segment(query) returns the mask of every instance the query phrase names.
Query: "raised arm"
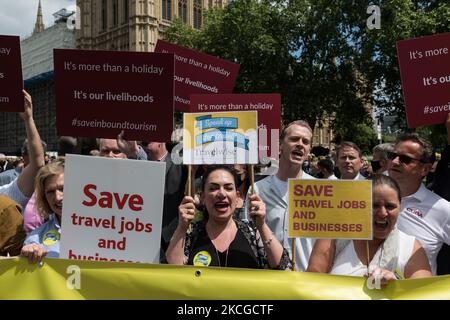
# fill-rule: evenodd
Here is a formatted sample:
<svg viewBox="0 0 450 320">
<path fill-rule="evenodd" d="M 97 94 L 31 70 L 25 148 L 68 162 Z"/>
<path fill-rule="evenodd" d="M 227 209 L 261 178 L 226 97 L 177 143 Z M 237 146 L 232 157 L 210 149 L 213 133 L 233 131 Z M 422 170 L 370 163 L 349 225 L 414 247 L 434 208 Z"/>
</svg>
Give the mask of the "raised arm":
<svg viewBox="0 0 450 320">
<path fill-rule="evenodd" d="M 139 153 L 139 151 L 138 146 L 136 141 L 128 141 L 123 138 L 124 134 L 124 130 L 122 130 L 120 134 L 117 137 L 117 144 L 121 152 L 127 155 L 128 159 L 138 159 Z"/>
<path fill-rule="evenodd" d="M 335 253 L 336 240 L 328 239 L 318 239 L 315 243 L 309 260 L 308 267 L 306 271 L 309 272 L 325 273 L 329 273 L 333 265 Z"/>
<path fill-rule="evenodd" d="M 24 90 L 24 98 L 25 112 L 19 113 L 25 124 L 28 143 L 28 147 L 29 163 L 18 177 L 17 184 L 20 190 L 25 196 L 30 197 L 34 191 L 34 184 L 36 175 L 39 169 L 44 166 L 44 151 L 40 137 L 33 118 L 32 107 L 32 100 L 30 95 Z"/>
</svg>

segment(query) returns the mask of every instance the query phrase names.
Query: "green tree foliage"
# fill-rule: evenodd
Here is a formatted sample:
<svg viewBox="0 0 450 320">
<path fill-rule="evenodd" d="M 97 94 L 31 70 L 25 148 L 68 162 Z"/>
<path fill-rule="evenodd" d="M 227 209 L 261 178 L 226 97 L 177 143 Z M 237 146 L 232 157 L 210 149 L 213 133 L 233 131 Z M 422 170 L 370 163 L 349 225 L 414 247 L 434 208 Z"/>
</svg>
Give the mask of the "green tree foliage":
<svg viewBox="0 0 450 320">
<path fill-rule="evenodd" d="M 363 39 L 363 48 L 366 58 L 360 63 L 369 82 L 373 83 L 376 94 L 374 96 L 373 103 L 382 114 L 397 115 L 397 123 L 404 131 L 413 131 L 406 126 L 406 118 L 396 47 L 396 41 L 441 33 L 450 32 L 450 2 L 446 1 L 400 0 L 384 0 L 378 2 L 381 9 L 381 30 L 366 31 L 366 35 Z M 437 146 L 445 146 L 445 137 L 441 126 L 428 126 L 417 130 L 422 134 L 426 135 Z"/>
<path fill-rule="evenodd" d="M 333 127 L 340 137 L 357 142 L 359 135 L 366 134 L 370 136 L 362 142 L 369 148 L 374 135 L 369 105 L 375 106 L 385 114 L 398 114 L 400 122 L 405 128 L 405 116 L 396 49 L 396 41 L 414 37 L 450 31 L 450 4 L 446 1 L 388 0 L 373 1 L 353 0 L 233 0 L 223 9 L 213 9 L 205 12 L 201 31 L 192 29 L 177 20 L 165 32 L 166 40 L 241 64 L 234 93 L 282 93 L 283 121 L 288 122 L 298 119 L 305 119 L 313 126 L 328 114 L 335 114 Z M 381 7 L 381 29 L 368 30 L 366 23 L 369 15 L 365 12 L 371 3 Z"/>
</svg>

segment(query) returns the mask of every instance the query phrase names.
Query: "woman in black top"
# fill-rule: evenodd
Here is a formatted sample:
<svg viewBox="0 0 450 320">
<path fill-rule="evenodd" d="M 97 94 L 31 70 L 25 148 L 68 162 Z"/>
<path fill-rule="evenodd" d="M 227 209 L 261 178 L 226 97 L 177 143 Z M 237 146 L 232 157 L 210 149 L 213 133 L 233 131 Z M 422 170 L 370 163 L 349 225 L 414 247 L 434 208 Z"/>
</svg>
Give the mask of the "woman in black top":
<svg viewBox="0 0 450 320">
<path fill-rule="evenodd" d="M 250 214 L 256 223 L 256 229 L 253 223 L 234 219 L 233 214 L 235 210 L 237 198 L 236 185 L 236 178 L 232 170 L 225 166 L 211 167 L 205 172 L 202 182 L 202 192 L 201 199 L 206 209 L 203 220 L 193 224 L 192 228 L 188 231 L 190 224 L 194 218 L 195 207 L 193 198 L 186 196 L 179 207 L 179 224 L 172 238 L 166 253 L 167 261 L 172 264 L 188 264 L 200 266 L 208 266 L 250 268 L 290 269 L 291 265 L 287 251 L 282 246 L 265 223 L 265 206 L 257 194 L 250 195 Z"/>
</svg>

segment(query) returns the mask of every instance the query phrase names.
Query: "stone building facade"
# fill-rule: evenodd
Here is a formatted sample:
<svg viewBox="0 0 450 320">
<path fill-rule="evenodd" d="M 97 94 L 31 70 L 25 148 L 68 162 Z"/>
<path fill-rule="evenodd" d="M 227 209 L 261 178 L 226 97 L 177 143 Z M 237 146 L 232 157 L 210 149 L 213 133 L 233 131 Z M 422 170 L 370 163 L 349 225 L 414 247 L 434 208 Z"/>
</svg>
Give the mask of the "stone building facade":
<svg viewBox="0 0 450 320">
<path fill-rule="evenodd" d="M 39 1 L 37 17 L 32 36 L 22 41 L 22 64 L 25 88 L 32 96 L 33 100 L 35 121 L 42 139 L 48 143 L 48 150 L 57 150 L 57 142 L 54 87 L 53 78 L 53 48 L 69 48 L 153 52 L 157 39 L 162 36 L 164 29 L 177 17 L 194 28 L 200 28 L 202 23 L 202 15 L 205 10 L 215 7 L 223 7 L 229 0 L 76 0 L 77 7 L 80 21 L 79 28 L 73 29 L 67 27 L 66 20 L 60 19 L 51 27 L 45 28 L 42 22 L 42 9 Z M 17 154 L 25 137 L 25 128 L 18 114 L 14 113 L 0 113 L 0 152 L 10 154 Z"/>
<path fill-rule="evenodd" d="M 195 28 L 201 28 L 203 11 L 217 6 L 222 8 L 228 0 L 77 0 L 77 5 L 80 12 L 80 19 L 81 27 L 77 32 L 77 48 L 84 49 L 113 50 L 149 52 L 153 52 L 158 39 L 162 37 L 165 27 L 169 26 L 172 20 L 176 17 L 180 18 L 183 22 Z"/>
</svg>

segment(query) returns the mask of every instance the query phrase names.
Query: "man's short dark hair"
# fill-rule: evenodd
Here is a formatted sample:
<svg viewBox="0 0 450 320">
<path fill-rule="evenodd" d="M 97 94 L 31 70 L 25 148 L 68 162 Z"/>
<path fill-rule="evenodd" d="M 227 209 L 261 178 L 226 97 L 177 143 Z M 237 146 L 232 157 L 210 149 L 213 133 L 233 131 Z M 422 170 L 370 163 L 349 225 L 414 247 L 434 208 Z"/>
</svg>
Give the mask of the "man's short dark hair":
<svg viewBox="0 0 450 320">
<path fill-rule="evenodd" d="M 336 149 L 336 159 L 340 158 L 339 157 L 339 154 L 342 149 L 346 147 L 352 148 L 358 152 L 359 158 L 362 158 L 362 153 L 359 147 L 354 143 L 350 141 L 342 141 L 338 147 Z"/>
<path fill-rule="evenodd" d="M 430 163 L 434 162 L 434 156 L 433 147 L 430 141 L 420 136 L 416 133 L 405 133 L 397 137 L 396 141 L 396 145 L 401 142 L 410 141 L 417 143 L 422 146 L 422 155 L 420 160 L 426 163 Z"/>
<path fill-rule="evenodd" d="M 318 162 L 318 166 L 326 170 L 327 172 L 332 173 L 333 173 L 334 167 L 333 162 L 331 160 L 327 159 L 323 159 Z"/>
<path fill-rule="evenodd" d="M 74 153 L 77 146 L 77 138 L 69 136 L 61 136 L 58 140 L 58 146 L 59 146 L 58 150 L 58 154 L 60 155 L 64 155 L 68 153 Z"/>
</svg>

